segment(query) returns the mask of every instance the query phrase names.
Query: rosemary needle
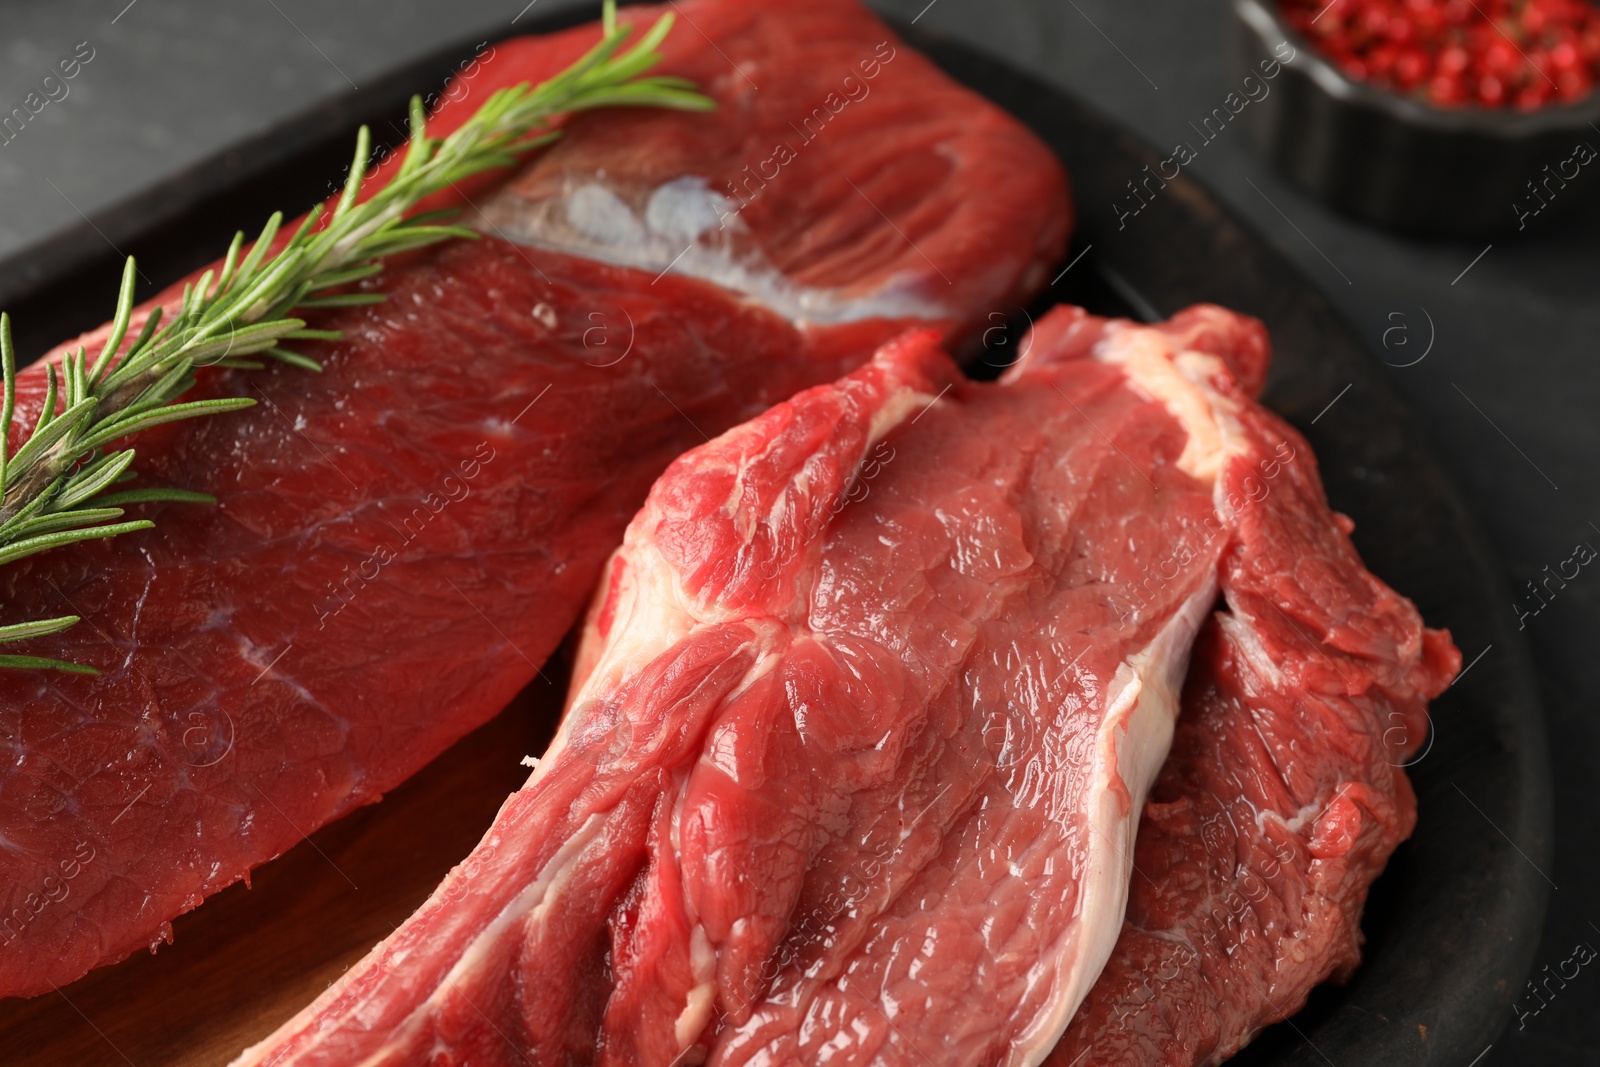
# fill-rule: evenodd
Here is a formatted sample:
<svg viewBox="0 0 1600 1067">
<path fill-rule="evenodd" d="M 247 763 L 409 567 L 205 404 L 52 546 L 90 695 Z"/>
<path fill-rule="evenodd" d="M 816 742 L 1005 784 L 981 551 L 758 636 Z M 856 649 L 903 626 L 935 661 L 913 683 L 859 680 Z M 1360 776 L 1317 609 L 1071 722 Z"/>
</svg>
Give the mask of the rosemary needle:
<svg viewBox="0 0 1600 1067">
<path fill-rule="evenodd" d="M 673 14 L 664 14 L 634 47 L 622 51 L 633 27 L 617 25 L 614 0 L 605 0 L 602 41 L 570 67 L 537 87 L 525 83 L 494 92 L 460 128 L 443 139 L 428 137 L 422 100 L 411 100 L 409 143 L 393 179 L 363 202 L 360 198 L 371 147 L 369 129 L 361 127 L 348 177 L 336 204 L 315 209 L 275 252 L 284 216 L 275 212 L 247 252 L 243 233 L 236 235 L 221 265 L 187 287 L 170 318 L 158 307 L 123 352 L 134 312 L 135 262 L 127 259 L 109 337 L 92 360 L 83 346 L 46 368 L 46 392 L 36 423 L 13 451 L 7 447 L 15 416 L 17 372 L 8 316 L 0 314 L 0 367 L 3 371 L 3 402 L 0 406 L 0 565 L 60 546 L 150 528 L 151 520 L 123 520 L 122 504 L 156 501 L 211 502 L 204 494 L 162 488 L 110 491 L 133 477 L 134 449 L 111 449 L 113 443 L 156 425 L 252 406 L 250 397 L 178 402 L 194 383 L 196 369 L 207 366 L 256 367 L 255 355 L 316 371 L 318 363 L 286 346 L 298 340 L 338 338 L 337 331 L 313 330 L 290 312 L 307 308 L 350 306 L 381 301 L 381 294 L 329 292 L 378 274 L 384 257 L 476 233 L 426 217 L 406 218 L 418 202 L 479 172 L 515 164 L 522 153 L 558 138 L 550 120 L 561 114 L 616 105 L 702 110 L 714 106 L 686 79 L 643 75 L 661 59 L 658 47 L 672 27 Z M 0 644 L 58 633 L 79 621 L 68 616 L 0 627 Z M 0 656 L 0 668 L 46 668 L 96 674 L 91 667 L 31 656 Z"/>
</svg>

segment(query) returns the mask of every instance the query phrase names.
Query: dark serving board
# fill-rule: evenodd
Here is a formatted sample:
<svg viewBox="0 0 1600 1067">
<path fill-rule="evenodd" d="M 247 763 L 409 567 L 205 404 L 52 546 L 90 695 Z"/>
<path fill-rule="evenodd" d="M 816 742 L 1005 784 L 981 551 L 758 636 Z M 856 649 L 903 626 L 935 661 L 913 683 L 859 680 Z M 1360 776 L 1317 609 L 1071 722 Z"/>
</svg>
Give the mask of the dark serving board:
<svg viewBox="0 0 1600 1067">
<path fill-rule="evenodd" d="M 1236 1064 L 1468 1064 L 1495 1037 L 1526 974 L 1543 916 L 1551 838 L 1550 786 L 1540 709 L 1527 652 L 1510 626 L 1510 600 L 1481 537 L 1415 421 L 1387 386 L 1380 366 L 1313 285 L 1195 181 L 1181 176 L 1119 230 L 1111 206 L 1159 155 L 1072 97 L 954 42 L 906 30 L 907 37 L 960 79 L 1022 118 L 1057 150 L 1071 171 L 1081 216 L 1068 269 L 1034 307 L 995 309 L 1011 326 L 991 334 L 984 359 L 998 366 L 1030 316 L 1061 300 L 1141 318 L 1164 316 L 1196 301 L 1214 301 L 1261 317 L 1271 329 L 1276 355 L 1266 400 L 1311 439 L 1333 505 L 1357 520 L 1356 544 L 1374 571 L 1416 601 L 1432 625 L 1449 627 L 1472 667 L 1433 707 L 1436 736 L 1411 773 L 1419 798 L 1419 827 L 1374 888 L 1366 913 L 1367 959 L 1347 987 L 1321 989 L 1294 1019 L 1264 1032 Z M 544 748 L 559 710 L 560 671 L 384 800 L 323 830 L 256 873 L 254 889 L 232 886 L 175 923 L 175 944 L 96 972 L 53 995 L 0 1002 L 0 1060 L 9 1065 L 220 1065 L 293 1014 L 413 910 L 486 829 L 499 804 L 526 776 L 519 758 Z M 407 96 L 436 89 L 478 42 L 464 42 L 250 140 L 48 242 L 0 264 L 0 307 L 13 313 L 21 352 L 30 356 L 107 318 L 121 265 L 109 242 L 139 257 L 146 294 L 217 257 L 236 228 L 256 228 L 272 209 L 304 210 L 339 181 L 357 123 L 369 122 L 378 140 L 398 140 Z M 579 20 L 565 14 L 531 26 L 545 31 Z"/>
</svg>

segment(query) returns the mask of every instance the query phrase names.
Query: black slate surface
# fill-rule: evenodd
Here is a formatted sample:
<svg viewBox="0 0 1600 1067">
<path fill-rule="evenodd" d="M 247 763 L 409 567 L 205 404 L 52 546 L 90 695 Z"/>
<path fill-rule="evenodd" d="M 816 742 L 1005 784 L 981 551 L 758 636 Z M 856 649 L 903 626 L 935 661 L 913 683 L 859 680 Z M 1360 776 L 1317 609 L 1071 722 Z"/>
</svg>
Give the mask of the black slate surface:
<svg viewBox="0 0 1600 1067">
<path fill-rule="evenodd" d="M 1388 362 L 1391 381 L 1417 411 L 1484 527 L 1513 590 L 1559 566 L 1581 540 L 1600 542 L 1597 334 L 1600 330 L 1600 209 L 1594 181 L 1563 193 L 1586 201 L 1566 217 L 1489 244 L 1403 239 L 1342 220 L 1285 185 L 1236 128 L 1203 142 L 1191 127 L 1219 105 L 1245 74 L 1229 57 L 1226 0 L 897 0 L 883 10 L 961 38 L 1050 78 L 1087 98 L 1158 146 L 1187 141 L 1201 148 L 1191 169 L 1318 281 L 1355 330 Z M 335 5 L 293 0 L 11 0 L 0 8 L 0 111 L 18 104 L 53 63 L 86 39 L 96 50 L 65 99 L 51 105 L 16 141 L 0 148 L 0 255 L 73 222 L 306 105 L 479 28 L 498 33 L 529 6 L 523 2 L 350 0 Z M 1542 872 L 1555 888 L 1534 970 L 1559 971 L 1579 941 L 1600 945 L 1600 866 L 1591 849 L 1600 815 L 1589 786 L 1600 747 L 1591 706 L 1600 678 L 1591 650 L 1600 631 L 1600 578 L 1585 570 L 1524 625 L 1548 711 L 1556 802 L 1556 856 Z M 1600 980 L 1586 968 L 1525 1008 L 1477 1064 L 1600 1063 L 1589 1022 L 1600 1002 Z M 1338 400 L 1322 420 L 1364 401 L 1354 391 Z M 1501 833 L 1486 821 L 1476 830 L 1487 839 Z M 1508 600 L 1503 609 L 1515 629 L 1518 610 Z M 543 14 L 559 0 L 535 0 Z"/>
</svg>

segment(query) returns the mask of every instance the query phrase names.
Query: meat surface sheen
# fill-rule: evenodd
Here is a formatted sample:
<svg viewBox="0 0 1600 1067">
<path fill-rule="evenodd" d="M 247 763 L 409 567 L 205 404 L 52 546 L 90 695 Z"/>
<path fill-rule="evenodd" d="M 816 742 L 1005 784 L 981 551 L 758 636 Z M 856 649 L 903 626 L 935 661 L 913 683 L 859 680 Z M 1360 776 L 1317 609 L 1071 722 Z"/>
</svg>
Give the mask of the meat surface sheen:
<svg viewBox="0 0 1600 1067">
<path fill-rule="evenodd" d="M 1455 677 L 1462 659 L 1445 632 L 1425 629 L 1413 605 L 1365 570 L 1348 538 L 1352 523 L 1328 509 L 1310 450 L 1291 429 L 1259 407 L 1244 416 L 1253 436 L 1287 441 L 1292 451 L 1266 467 L 1232 466 L 1223 476 L 1229 492 L 1246 503 L 1226 550 L 1220 579 L 1227 606 L 1206 622 L 1194 654 L 1173 749 L 1141 818 L 1126 921 L 1109 962 L 1049 1062 L 1055 1067 L 1139 1064 L 1217 1064 L 1241 1049 L 1259 1030 L 1298 1011 L 1317 983 L 1347 977 L 1359 961 L 1361 911 L 1370 885 L 1416 822 L 1415 799 L 1402 766 L 1428 737 L 1427 703 Z"/>
<path fill-rule="evenodd" d="M 659 271 L 685 272 L 742 291 L 794 319 L 824 323 L 876 316 L 954 319 L 967 331 L 1016 312 L 1015 294 L 1040 288 L 1065 247 L 1071 217 L 1065 177 L 1053 154 L 1013 117 L 954 82 L 854 0 L 777 4 L 756 0 L 687 0 L 672 5 L 624 9 L 623 17 L 646 25 L 668 10 L 679 15 L 659 72 L 690 78 L 718 103 L 716 123 L 691 113 L 590 113 L 573 119 L 562 142 L 484 205 L 484 229 L 517 240 Z M 558 39 L 500 46 L 486 74 L 514 80 L 523 65 L 544 66 L 548 49 L 568 47 Z M 593 41 L 591 30 L 574 31 L 578 40 Z"/>
<path fill-rule="evenodd" d="M 319 315 L 314 325 L 349 330 L 347 341 L 305 346 L 328 370 L 208 373 L 199 395 L 252 395 L 257 409 L 144 434 L 136 466 L 157 482 L 214 494 L 219 504 L 132 508 L 156 530 L 59 550 L 0 572 L 4 622 L 76 612 L 86 620 L 70 632 L 18 650 L 97 665 L 99 680 L 0 671 L 0 996 L 37 994 L 171 935 L 167 922 L 357 804 L 373 801 L 496 711 L 528 680 L 581 611 L 601 567 L 654 479 L 675 455 L 795 392 L 859 366 L 896 327 L 863 311 L 824 329 L 696 280 L 611 265 L 488 238 L 407 258 L 376 285 L 392 298 L 376 310 Z M 989 207 L 963 207 L 960 232 L 987 236 L 941 246 L 965 259 L 947 266 L 991 279 L 982 290 L 959 286 L 938 302 L 941 329 L 1026 297 L 1064 240 L 1068 217 L 1059 166 L 1023 130 L 901 48 L 895 64 L 917 70 L 928 116 L 903 101 L 901 117 L 919 129 L 986 130 L 947 149 L 1034 159 Z M 494 88 L 556 75 L 599 37 L 596 27 L 495 45 L 459 77 L 429 128 L 437 136 L 458 127 Z M 747 143 L 751 123 L 727 105 L 709 115 L 613 110 L 573 125 L 570 142 L 602 167 L 619 162 L 607 122 L 623 124 L 629 150 L 672 159 L 688 129 L 705 145 Z M 806 257 L 786 244 L 860 216 L 855 192 L 795 186 L 771 189 L 764 203 L 792 226 L 764 237 L 765 255 L 789 265 Z M 756 36 L 740 54 L 822 94 L 832 71 L 805 71 L 773 35 Z M 845 277 L 812 272 L 803 283 L 832 286 L 840 303 L 903 271 L 895 255 L 879 254 L 876 267 Z M 715 48 L 683 18 L 667 40 L 668 73 L 699 74 L 694 56 Z M 702 27 L 746 26 L 755 4 L 702 0 L 677 6 Z M 482 175 L 428 206 L 466 205 L 468 222 L 503 175 Z M 918 196 L 956 197 L 949 183 L 906 185 L 892 212 L 919 213 Z M 20 426 L 43 400 L 43 366 L 22 372 Z M 847 171 L 853 146 L 818 142 L 809 157 Z M 876 26 L 850 4 L 832 6 L 840 25 Z M 623 16 L 652 22 L 659 12 L 632 9 Z"/>
<path fill-rule="evenodd" d="M 1224 475 L 1285 439 L 1249 423 L 1252 402 L 1232 383 L 1265 367 L 1260 324 L 1210 307 L 1151 329 L 1062 308 L 1041 322 L 1026 363 L 998 386 L 964 382 L 927 333 L 904 336 L 836 385 L 811 390 L 677 460 L 657 484 L 609 567 L 587 625 L 566 719 L 550 750 L 475 851 L 404 926 L 240 1064 L 516 1064 L 1036 1064 L 1046 1057 L 1111 951 L 1124 909 L 1135 828 L 1146 791 L 1167 752 L 1190 646 L 1215 597 L 1227 535 L 1174 555 L 1189 531 L 1236 528 L 1242 507 L 1224 488 Z"/>
<path fill-rule="evenodd" d="M 19 619 L 77 612 L 86 621 L 48 642 L 48 654 L 99 667 L 97 679 L 46 672 L 0 671 L 0 906 L 0 991 L 33 995 L 161 939 L 167 921 L 354 806 L 373 801 L 502 707 L 530 678 L 580 613 L 599 571 L 655 476 L 683 449 L 809 384 L 834 377 L 868 353 L 882 322 L 813 334 L 693 279 L 662 278 L 489 240 L 462 244 L 382 280 L 387 304 L 327 316 L 348 338 L 318 347 L 322 375 L 287 368 L 215 374 L 204 393 L 256 397 L 256 408 L 146 435 L 138 459 L 150 481 L 214 494 L 218 504 L 144 506 L 156 529 L 37 556 L 0 572 L 0 601 Z M 25 373 L 19 386 L 25 422 L 41 402 L 41 374 Z M 590 313 L 603 310 L 614 334 L 603 344 Z"/>
</svg>

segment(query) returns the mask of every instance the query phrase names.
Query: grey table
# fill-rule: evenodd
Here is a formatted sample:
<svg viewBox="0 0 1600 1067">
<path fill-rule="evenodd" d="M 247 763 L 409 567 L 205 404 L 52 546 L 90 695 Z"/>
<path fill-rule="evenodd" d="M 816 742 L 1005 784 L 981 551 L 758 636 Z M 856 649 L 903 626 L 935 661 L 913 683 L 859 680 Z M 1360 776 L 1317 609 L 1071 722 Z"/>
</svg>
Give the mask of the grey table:
<svg viewBox="0 0 1600 1067">
<path fill-rule="evenodd" d="M 1285 184 L 1232 128 L 1206 147 L 1192 169 L 1327 290 L 1360 334 L 1393 366 L 1413 360 L 1434 336 L 1428 358 L 1389 373 L 1423 419 L 1489 533 L 1513 591 L 1570 556 L 1575 542 L 1600 538 L 1600 364 L 1600 207 L 1591 188 L 1570 191 L 1589 200 L 1568 218 L 1537 220 L 1514 238 L 1466 243 L 1401 239 L 1339 219 Z M 126 0 L 8 0 L 0 5 L 0 114 L 19 104 L 59 58 L 93 53 L 67 91 L 0 151 L 0 256 L 8 255 L 318 100 L 475 32 L 503 34 L 513 20 L 565 6 L 564 0 Z M 1244 74 L 1229 62 L 1227 0 L 881 0 L 885 11 L 958 36 L 1068 87 L 1163 148 L 1192 137 L 1188 125 L 1216 107 Z M 1600 863 L 1589 849 L 1600 815 L 1591 793 L 1600 740 L 1589 697 L 1600 690 L 1600 578 L 1584 573 L 1526 625 L 1547 708 L 1557 805 L 1556 860 L 1542 873 L 1557 887 L 1534 969 L 1566 959 L 1579 941 L 1600 942 Z M 1477 1065 L 1600 1063 L 1588 1026 L 1600 1003 L 1600 979 L 1584 973 L 1520 1028 L 1513 1022 Z"/>
</svg>

